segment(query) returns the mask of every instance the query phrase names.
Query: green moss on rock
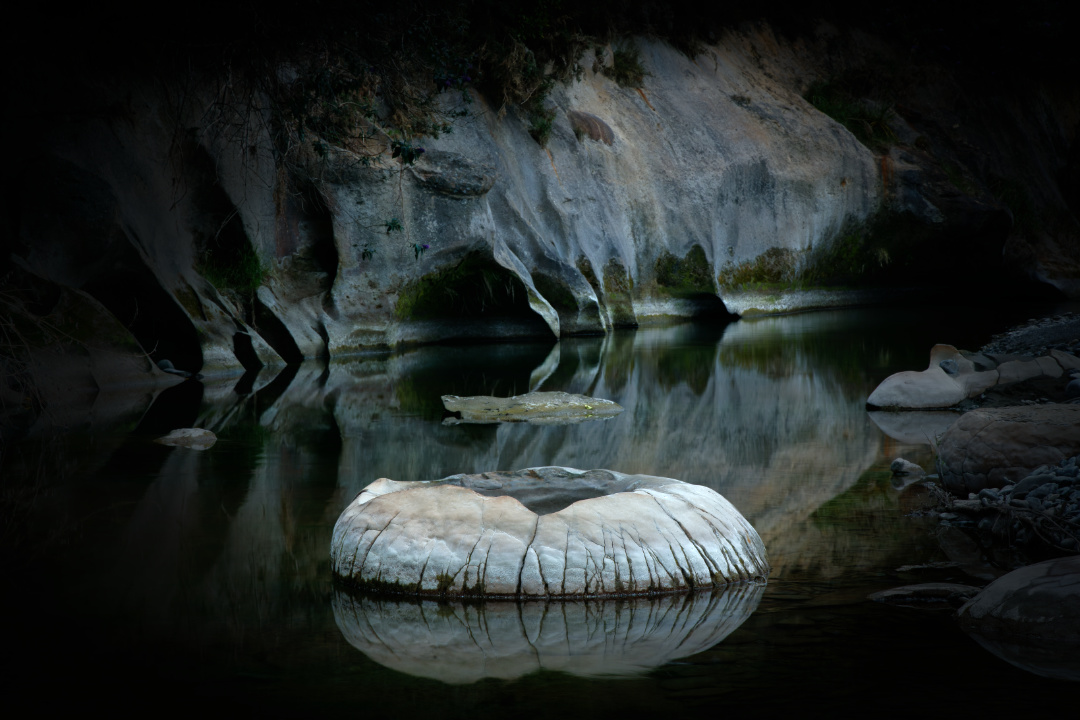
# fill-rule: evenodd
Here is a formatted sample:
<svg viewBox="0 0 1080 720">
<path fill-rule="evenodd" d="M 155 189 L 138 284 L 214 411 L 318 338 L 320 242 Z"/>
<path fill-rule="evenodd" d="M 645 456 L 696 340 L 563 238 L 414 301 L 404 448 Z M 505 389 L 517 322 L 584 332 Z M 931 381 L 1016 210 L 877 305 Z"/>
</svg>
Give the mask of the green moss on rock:
<svg viewBox="0 0 1080 720">
<path fill-rule="evenodd" d="M 673 295 L 685 296 L 706 293 L 711 294 L 716 291 L 712 281 L 713 269 L 707 258 L 704 250 L 699 244 L 695 244 L 682 259 L 666 251 L 657 258 L 655 265 L 656 282 L 660 288 Z"/>
<path fill-rule="evenodd" d="M 798 256 L 794 251 L 786 248 L 773 247 L 767 250 L 756 258 L 740 263 L 727 262 L 718 274 L 717 279 L 719 286 L 724 290 L 762 289 L 768 287 L 788 285 L 794 281 L 796 275 Z"/>
<path fill-rule="evenodd" d="M 633 288 L 633 281 L 626 268 L 616 259 L 612 257 L 604 267 L 604 296 L 613 326 L 618 327 L 637 327 L 637 320 L 633 307 L 631 295 Z"/>
<path fill-rule="evenodd" d="M 883 211 L 864 222 L 849 223 L 830 241 L 808 251 L 796 278 L 799 285 L 817 287 L 856 286 L 887 284 L 892 281 L 909 281 L 913 275 L 926 279 L 934 272 L 933 259 L 943 257 L 941 248 L 931 241 L 934 234 L 924 224 L 907 214 Z"/>
<path fill-rule="evenodd" d="M 400 320 L 482 316 L 498 314 L 531 314 L 525 285 L 490 257 L 478 252 L 471 252 L 455 265 L 443 268 L 414 280 L 401 289 L 394 314 Z"/>
<path fill-rule="evenodd" d="M 229 244 L 224 242 L 208 247 L 201 255 L 196 264 L 196 269 L 212 284 L 220 290 L 230 290 L 247 295 L 255 292 L 265 279 L 267 271 L 249 242 L 245 241 Z"/>
<path fill-rule="evenodd" d="M 190 285 L 185 282 L 184 286 L 175 290 L 174 295 L 176 299 L 190 318 L 206 320 L 202 305 L 195 290 Z"/>
</svg>

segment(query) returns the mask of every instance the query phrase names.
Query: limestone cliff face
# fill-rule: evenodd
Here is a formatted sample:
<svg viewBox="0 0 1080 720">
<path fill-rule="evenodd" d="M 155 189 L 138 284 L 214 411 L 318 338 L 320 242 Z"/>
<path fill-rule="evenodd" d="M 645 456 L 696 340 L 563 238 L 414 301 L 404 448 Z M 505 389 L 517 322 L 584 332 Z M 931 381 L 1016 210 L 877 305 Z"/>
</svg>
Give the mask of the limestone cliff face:
<svg viewBox="0 0 1080 720">
<path fill-rule="evenodd" d="M 665 44 L 636 39 L 647 75 L 642 89 L 620 87 L 596 66 L 549 95 L 554 127 L 544 148 L 513 109 L 503 114 L 478 95 L 451 132 L 429 142 L 414 164 L 390 157 L 391 138 L 376 134 L 360 155 L 325 143 L 291 166 L 281 163 L 269 136 L 274 120 L 267 109 L 237 103 L 228 86 L 178 88 L 166 84 L 89 88 L 76 121 L 54 117 L 36 129 L 36 142 L 9 173 L 18 183 L 11 210 L 15 238 L 0 270 L 88 294 L 132 334 L 143 354 L 209 375 L 453 337 L 561 336 L 687 317 L 822 305 L 837 298 L 811 293 L 767 297 L 740 289 L 735 270 L 778 262 L 789 274 L 889 208 L 922 227 L 974 230 L 949 249 L 953 271 L 980 253 L 997 263 L 1011 220 L 1003 204 L 978 187 L 961 193 L 968 171 L 961 167 L 945 178 L 940 117 L 910 111 L 892 121 L 897 142 L 885 153 L 873 151 L 802 98 L 808 87 L 844 63 L 825 52 L 831 38 L 783 42 L 766 26 L 727 35 L 693 60 Z M 1020 244 L 1014 255 L 1067 291 L 1080 266 L 1062 247 L 1058 242 Z M 1046 132 L 1030 142 L 1030 157 L 1048 158 L 1075 139 L 1068 113 L 1044 109 L 1039 116 Z M 1061 170 L 1048 160 L 1040 166 L 1046 178 Z M 1048 180 L 1042 195 L 1059 202 Z"/>
<path fill-rule="evenodd" d="M 320 183 L 332 215 L 337 274 L 321 310 L 304 318 L 283 308 L 280 319 L 297 335 L 307 334 L 310 322 L 323 325 L 332 356 L 373 344 L 431 340 L 451 334 L 491 334 L 492 324 L 474 324 L 489 313 L 455 294 L 477 292 L 506 310 L 527 305 L 552 335 L 604 331 L 610 327 L 723 310 L 716 275 L 725 264 L 751 261 L 772 248 L 801 252 L 832 240 L 846 223 L 863 220 L 879 207 L 881 193 L 876 158 L 843 128 L 813 108 L 797 94 L 801 80 L 789 49 L 776 54 L 774 67 L 758 66 L 748 40 L 691 60 L 668 46 L 642 42 L 644 64 L 650 74 L 645 90 L 623 89 L 601 73 L 586 72 L 581 81 L 558 87 L 551 98 L 555 126 L 545 149 L 532 140 L 525 125 L 512 115 L 503 118 L 480 99 L 468 119 L 429 145 L 418 163 L 406 168 L 384 155 L 373 160 L 337 151 Z M 536 332 L 527 312 L 502 332 Z M 386 230 L 390 218 L 399 218 L 402 231 Z M 269 285 L 271 296 L 290 284 Z M 417 258 L 416 245 L 429 247 Z"/>
<path fill-rule="evenodd" d="M 669 46 L 640 40 L 647 81 L 641 91 L 621 87 L 598 71 L 553 91 L 554 127 L 546 149 L 534 141 L 513 111 L 503 117 L 480 96 L 451 132 L 428 144 L 415 165 L 390 158 L 388 138 L 363 157 L 333 147 L 291 175 L 274 162 L 265 114 L 222 112 L 221 96 L 147 87 L 124 97 L 105 87 L 103 105 L 125 104 L 121 118 L 101 114 L 45 137 L 45 157 L 33 158 L 26 168 L 16 253 L 28 271 L 52 282 L 89 291 L 125 323 L 152 357 L 205 373 L 446 337 L 595 332 L 669 317 L 724 312 L 716 277 L 722 265 L 751 260 L 772 247 L 800 251 L 832 239 L 845 223 L 866 219 L 879 205 L 881 193 L 876 158 L 848 132 L 799 97 L 807 81 L 791 47 L 778 47 L 766 33 L 733 39 L 692 61 Z M 242 265 L 250 248 L 267 271 L 251 288 L 230 288 L 217 265 Z M 138 324 L 135 309 L 159 322 Z"/>
</svg>

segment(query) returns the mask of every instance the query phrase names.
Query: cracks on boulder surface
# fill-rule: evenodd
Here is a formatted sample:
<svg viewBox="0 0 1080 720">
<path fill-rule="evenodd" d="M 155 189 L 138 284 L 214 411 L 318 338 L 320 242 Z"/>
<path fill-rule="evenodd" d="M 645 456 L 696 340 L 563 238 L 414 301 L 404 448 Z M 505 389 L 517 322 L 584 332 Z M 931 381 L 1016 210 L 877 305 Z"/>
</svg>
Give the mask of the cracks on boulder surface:
<svg viewBox="0 0 1080 720">
<path fill-rule="evenodd" d="M 560 587 L 560 591 L 565 594 L 566 590 L 566 576 L 568 564 L 568 560 L 570 537 L 570 528 L 568 524 L 567 528 L 566 541 L 563 548 L 564 552 L 562 575 L 562 582 Z"/>
<path fill-rule="evenodd" d="M 477 538 L 465 559 L 465 562 L 458 568 L 453 577 L 456 582 L 457 576 L 463 573 L 461 589 L 463 594 L 467 592 L 468 569 L 471 565 L 472 555 L 480 543 L 483 538 L 483 532 Z M 477 577 L 479 580 L 479 569 L 477 569 Z"/>
<path fill-rule="evenodd" d="M 619 534 L 622 544 L 624 556 L 627 564 L 628 578 L 628 586 L 632 592 L 637 589 L 636 582 L 634 574 L 633 561 L 627 545 L 627 540 L 625 527 L 620 524 L 619 529 Z"/>
<path fill-rule="evenodd" d="M 540 516 L 536 516 L 532 532 L 529 539 L 525 545 L 525 549 L 522 555 L 517 574 L 517 586 L 516 593 L 520 596 L 522 592 L 522 577 L 526 560 L 534 542 L 539 524 Z M 541 569 L 541 581 L 543 581 L 543 575 Z M 544 583 L 545 587 L 546 590 L 546 583 Z M 539 561 L 536 563 L 539 565 Z"/>
<path fill-rule="evenodd" d="M 689 557 L 686 553 L 686 549 L 682 543 L 677 543 L 673 546 L 672 541 L 667 532 L 660 528 L 659 524 L 656 524 L 657 530 L 667 541 L 668 545 L 673 561 L 686 582 L 690 589 L 694 588 L 696 584 L 692 568 L 693 564 Z M 689 539 L 691 538 L 683 526 L 675 519 L 664 505 L 650 492 L 646 491 L 644 494 L 648 495 L 661 509 L 666 516 L 674 522 L 682 530 L 684 535 Z M 685 569 L 680 565 L 678 557 L 680 552 L 687 565 Z M 678 546 L 678 552 L 675 550 Z"/>
<path fill-rule="evenodd" d="M 422 591 L 425 572 L 432 553 L 432 549 L 437 541 L 435 538 L 431 538 L 425 546 L 426 552 L 423 563 L 420 569 L 418 578 L 416 584 L 417 591 Z"/>
<path fill-rule="evenodd" d="M 555 519 L 540 533 L 541 516 L 532 515 L 532 529 L 524 521 L 511 527 L 485 526 L 495 508 L 479 507 L 479 534 L 455 536 L 445 548 L 436 538 L 416 537 L 400 548 L 395 531 L 409 538 L 410 522 L 394 529 L 402 510 L 391 515 L 369 510 L 371 503 L 349 509 L 340 522 L 343 529 L 335 534 L 333 548 L 335 574 L 379 592 L 461 597 L 530 597 L 567 598 L 613 597 L 686 591 L 726 585 L 765 576 L 769 569 L 752 527 L 731 508 L 693 493 L 665 493 L 652 488 L 638 488 L 634 494 L 648 496 L 653 504 L 627 506 L 622 513 L 577 511 Z M 429 566 L 438 582 L 425 587 Z M 627 617 L 619 621 L 640 624 L 645 616 Z M 562 523 L 565 533 L 561 543 L 553 538 L 564 534 L 557 529 Z M 524 576 L 527 568 L 531 574 L 527 587 Z"/>
<path fill-rule="evenodd" d="M 400 513 L 395 513 L 386 523 L 383 527 L 376 532 L 364 553 L 363 560 L 360 561 L 361 577 L 366 566 L 367 558 L 378 539 Z M 354 554 L 353 563 L 349 573 L 349 577 L 355 577 L 356 563 L 356 557 Z"/>
</svg>

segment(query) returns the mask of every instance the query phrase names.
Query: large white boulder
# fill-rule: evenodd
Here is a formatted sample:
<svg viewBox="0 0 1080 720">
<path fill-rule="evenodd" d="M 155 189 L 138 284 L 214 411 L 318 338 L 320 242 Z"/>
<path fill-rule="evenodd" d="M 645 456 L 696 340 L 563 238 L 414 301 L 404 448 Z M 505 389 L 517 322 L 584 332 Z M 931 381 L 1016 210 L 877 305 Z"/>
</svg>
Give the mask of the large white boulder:
<svg viewBox="0 0 1080 720">
<path fill-rule="evenodd" d="M 434 481 L 400 482 L 380 478 L 358 495 L 339 517 L 334 530 L 330 555 L 335 575 L 358 590 L 443 596 L 550 597 L 613 596 L 694 589 L 765 578 L 769 571 L 764 545 L 754 528 L 725 498 L 711 489 L 673 479 L 600 470 L 545 467 L 518 471 L 458 475 Z"/>
</svg>

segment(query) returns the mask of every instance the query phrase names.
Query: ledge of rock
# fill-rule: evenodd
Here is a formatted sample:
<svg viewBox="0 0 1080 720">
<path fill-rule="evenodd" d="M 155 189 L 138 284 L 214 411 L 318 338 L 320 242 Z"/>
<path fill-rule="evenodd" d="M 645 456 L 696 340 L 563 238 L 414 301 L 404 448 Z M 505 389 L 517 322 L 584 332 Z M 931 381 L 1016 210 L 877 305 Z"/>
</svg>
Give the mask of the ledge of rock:
<svg viewBox="0 0 1080 720">
<path fill-rule="evenodd" d="M 448 151 L 430 150 L 423 155 L 412 169 L 412 173 L 422 187 L 432 191 L 456 197 L 475 197 L 485 195 L 493 186 L 497 175 L 493 165 L 474 161 L 458 153 Z"/>
<path fill-rule="evenodd" d="M 517 471 L 457 475 L 434 481 L 398 482 L 383 478 L 371 484 L 348 505 L 334 527 L 330 558 L 335 576 L 354 589 L 379 593 L 471 597 L 559 597 L 618 596 L 691 590 L 765 578 L 769 571 L 764 545 L 752 525 L 722 496 L 708 488 L 673 479 L 600 470 L 543 467 Z"/>
<path fill-rule="evenodd" d="M 633 597 L 615 601 L 563 602 L 557 609 L 545 601 L 468 603 L 427 600 L 396 601 L 335 592 L 333 605 L 336 624 L 350 644 L 381 665 L 413 676 L 430 677 L 446 683 L 472 683 L 488 677 L 512 679 L 540 670 L 558 671 L 586 677 L 636 676 L 666 663 L 715 647 L 755 611 L 766 586 L 760 583 L 747 583 L 687 596 Z"/>
<path fill-rule="evenodd" d="M 536 392 L 508 398 L 486 396 L 474 396 L 464 397 L 448 395 L 441 398 L 446 410 L 461 417 L 446 417 L 445 424 L 469 423 L 527 422 L 537 424 L 571 424 L 589 420 L 610 418 L 624 411 L 621 406 L 609 400 L 562 392 Z"/>
<path fill-rule="evenodd" d="M 886 604 L 908 607 L 925 608 L 952 608 L 962 604 L 974 596 L 981 590 L 977 587 L 955 583 L 937 582 L 903 586 L 873 593 L 868 596 L 870 600 Z"/>
<path fill-rule="evenodd" d="M 1080 405 L 1066 404 L 977 409 L 963 415 L 941 438 L 939 448 L 943 482 L 949 491 L 962 497 L 985 488 L 999 488 L 1022 479 L 1042 465 L 1058 465 L 1064 459 L 1080 454 Z"/>
</svg>

